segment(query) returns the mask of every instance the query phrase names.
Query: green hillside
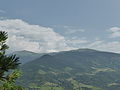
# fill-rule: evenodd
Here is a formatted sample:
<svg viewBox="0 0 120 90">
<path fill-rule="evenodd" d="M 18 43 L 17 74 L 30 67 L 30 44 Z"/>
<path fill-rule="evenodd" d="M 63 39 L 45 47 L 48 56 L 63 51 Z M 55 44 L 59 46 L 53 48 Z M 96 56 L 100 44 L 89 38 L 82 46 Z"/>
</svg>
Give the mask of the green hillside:
<svg viewBox="0 0 120 90">
<path fill-rule="evenodd" d="M 89 49 L 80 49 L 78 50 L 66 51 L 57 53 L 55 54 L 46 54 L 37 59 L 34 60 L 27 63 L 22 66 L 23 75 L 18 81 L 18 83 L 26 87 L 29 87 L 29 89 L 42 90 L 120 90 L 120 54 L 105 52 L 98 51 Z"/>
<path fill-rule="evenodd" d="M 32 52 L 24 50 L 22 51 L 17 51 L 12 53 L 12 54 L 16 54 L 19 58 L 20 56 L 20 63 L 23 64 L 27 63 L 28 62 L 38 58 L 42 56 L 43 55 L 45 54 L 41 53 L 43 54 L 39 53 L 41 54 Z"/>
</svg>

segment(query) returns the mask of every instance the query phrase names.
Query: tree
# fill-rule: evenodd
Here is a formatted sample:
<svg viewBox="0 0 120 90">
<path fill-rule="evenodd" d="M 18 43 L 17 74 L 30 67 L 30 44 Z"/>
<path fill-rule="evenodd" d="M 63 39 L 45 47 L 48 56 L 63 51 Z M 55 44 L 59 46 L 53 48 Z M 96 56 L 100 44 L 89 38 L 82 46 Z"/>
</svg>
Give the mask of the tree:
<svg viewBox="0 0 120 90">
<path fill-rule="evenodd" d="M 15 85 L 15 80 L 20 76 L 20 72 L 17 70 L 16 70 L 20 63 L 19 62 L 19 58 L 15 56 L 17 55 L 9 55 L 11 56 L 6 55 L 6 50 L 9 48 L 8 45 L 5 44 L 7 39 L 8 39 L 8 35 L 7 32 L 3 31 L 0 31 L 0 86 L 1 84 L 0 88 L 3 88 L 3 90 L 22 90 L 20 89 L 14 89 L 18 87 Z"/>
</svg>

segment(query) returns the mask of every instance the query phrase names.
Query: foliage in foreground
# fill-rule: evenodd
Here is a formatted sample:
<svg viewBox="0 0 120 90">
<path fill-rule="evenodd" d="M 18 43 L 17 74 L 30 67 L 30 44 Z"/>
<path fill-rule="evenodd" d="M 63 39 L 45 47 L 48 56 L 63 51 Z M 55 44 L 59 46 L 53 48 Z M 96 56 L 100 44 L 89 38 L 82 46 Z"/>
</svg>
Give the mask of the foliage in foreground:
<svg viewBox="0 0 120 90">
<path fill-rule="evenodd" d="M 6 55 L 5 51 L 9 48 L 8 45 L 5 44 L 6 41 L 8 37 L 8 34 L 4 31 L 0 31 L 0 90 L 22 90 L 22 87 L 18 86 L 15 84 L 15 80 L 20 76 L 20 72 L 17 70 L 16 70 L 20 63 L 19 62 L 19 58 L 14 55 L 8 56 Z"/>
</svg>

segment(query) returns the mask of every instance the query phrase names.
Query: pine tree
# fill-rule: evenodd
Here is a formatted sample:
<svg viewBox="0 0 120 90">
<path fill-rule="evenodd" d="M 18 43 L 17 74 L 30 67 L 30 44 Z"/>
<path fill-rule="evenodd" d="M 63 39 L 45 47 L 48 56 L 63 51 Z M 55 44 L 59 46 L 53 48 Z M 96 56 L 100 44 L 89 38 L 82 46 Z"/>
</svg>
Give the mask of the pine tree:
<svg viewBox="0 0 120 90">
<path fill-rule="evenodd" d="M 0 90 L 15 90 L 12 88 L 18 87 L 16 86 L 15 85 L 15 81 L 20 75 L 19 71 L 16 70 L 20 63 L 19 62 L 19 58 L 15 56 L 17 55 L 9 55 L 11 56 L 6 55 L 6 50 L 9 48 L 8 45 L 5 44 L 7 39 L 8 39 L 8 35 L 7 32 L 3 31 L 0 31 L 0 86 L 1 84 L 0 89 L 2 87 L 4 88 Z M 19 90 L 18 88 L 17 90 Z"/>
</svg>

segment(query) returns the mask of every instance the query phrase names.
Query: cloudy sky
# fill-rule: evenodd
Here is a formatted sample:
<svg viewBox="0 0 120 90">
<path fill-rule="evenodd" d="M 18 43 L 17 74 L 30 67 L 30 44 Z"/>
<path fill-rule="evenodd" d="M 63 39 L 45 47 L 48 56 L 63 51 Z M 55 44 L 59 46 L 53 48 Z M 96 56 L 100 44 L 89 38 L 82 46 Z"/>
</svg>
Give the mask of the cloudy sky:
<svg viewBox="0 0 120 90">
<path fill-rule="evenodd" d="M 88 48 L 100 50 L 120 53 L 120 5 L 120 0 L 0 0 L 0 30 L 7 31 L 9 35 L 9 40 L 8 38 L 7 43 L 10 47 L 9 51 L 15 51 L 26 50 L 30 51 L 43 53 L 44 52 L 52 52 L 68 50 L 82 48 Z"/>
</svg>

